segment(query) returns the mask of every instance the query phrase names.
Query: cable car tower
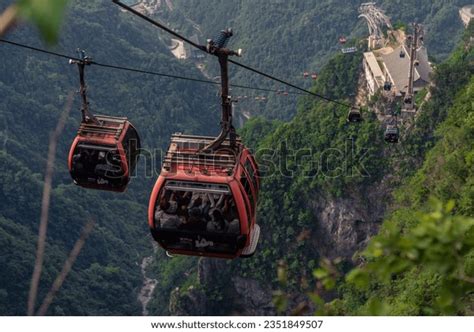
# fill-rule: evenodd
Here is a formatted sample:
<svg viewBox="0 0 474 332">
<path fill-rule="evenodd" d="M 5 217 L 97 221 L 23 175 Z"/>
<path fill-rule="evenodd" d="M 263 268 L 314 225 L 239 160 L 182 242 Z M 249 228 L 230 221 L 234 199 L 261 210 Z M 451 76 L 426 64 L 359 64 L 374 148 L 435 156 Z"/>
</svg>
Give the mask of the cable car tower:
<svg viewBox="0 0 474 332">
<path fill-rule="evenodd" d="M 385 42 L 385 38 L 382 27 L 386 25 L 389 29 L 393 29 L 390 19 L 383 11 L 375 6 L 377 4 L 374 2 L 368 2 L 366 3 L 362 3 L 359 9 L 359 18 L 363 18 L 366 19 L 369 28 L 368 47 L 370 49 L 374 49 L 379 48 L 384 46 Z"/>
<path fill-rule="evenodd" d="M 416 23 L 412 23 L 413 31 L 413 35 L 408 35 L 406 41 L 407 47 L 409 51 L 410 57 L 408 79 L 408 84 L 406 93 L 404 99 L 404 104 L 403 111 L 410 112 L 415 111 L 414 92 L 414 84 L 415 68 L 419 63 L 417 59 L 417 51 L 419 47 L 422 43 L 424 38 L 424 33 L 422 25 Z"/>
</svg>

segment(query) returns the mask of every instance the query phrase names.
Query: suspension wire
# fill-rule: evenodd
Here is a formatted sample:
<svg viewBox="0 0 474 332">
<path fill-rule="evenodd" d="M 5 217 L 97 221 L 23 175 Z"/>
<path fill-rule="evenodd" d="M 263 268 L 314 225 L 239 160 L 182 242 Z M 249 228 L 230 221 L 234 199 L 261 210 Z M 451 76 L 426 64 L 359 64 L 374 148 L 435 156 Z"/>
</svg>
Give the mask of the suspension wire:
<svg viewBox="0 0 474 332">
<path fill-rule="evenodd" d="M 255 69 L 231 59 L 228 60 L 228 61 L 238 66 L 255 73 L 286 85 L 303 92 L 319 98 L 332 103 L 340 105 L 345 107 L 359 109 L 359 108 L 349 104 L 332 99 L 328 97 L 324 96 L 303 88 L 297 86 L 293 84 L 280 79 L 274 76 L 265 73 L 259 70 Z"/>
<path fill-rule="evenodd" d="M 76 57 L 66 55 L 50 51 L 23 44 L 7 40 L 0 38 L 0 42 L 6 43 L 15 46 L 23 48 L 28 49 L 46 54 L 52 55 L 58 57 L 64 58 L 70 60 L 78 61 L 82 61 L 82 60 Z"/>
<path fill-rule="evenodd" d="M 132 68 L 120 66 L 105 64 L 92 61 L 91 64 L 101 67 L 132 72 L 152 75 L 165 77 L 169 78 L 186 80 L 191 81 L 215 85 L 219 85 L 221 83 L 213 81 L 183 76 L 161 73 Z M 231 87 L 252 90 L 262 91 L 269 92 L 273 92 L 277 93 L 283 91 L 273 89 L 256 87 L 237 84 L 230 84 Z M 296 92 L 286 92 L 289 94 L 293 94 L 302 95 L 302 93 Z"/>
<path fill-rule="evenodd" d="M 297 86 L 293 84 L 261 71 L 231 59 L 228 60 L 228 61 L 240 67 L 265 77 L 295 89 L 332 103 L 340 105 L 346 107 L 360 110 L 360 108 L 350 104 L 338 101 L 328 97 L 324 96 L 303 88 Z M 200 50 L 208 54 L 209 54 L 205 46 L 199 45 L 196 43 L 181 35 L 162 24 L 141 13 L 129 6 L 123 3 L 118 0 L 113 0 L 111 1 L 126 10 L 141 18 L 150 23 L 160 28 L 183 41 Z"/>
<path fill-rule="evenodd" d="M 214 81 L 177 75 L 163 73 L 127 67 L 107 64 L 94 61 L 91 61 L 90 64 L 100 67 L 131 72 L 150 75 L 163 77 L 167 78 L 178 79 L 214 85 L 219 85 L 220 83 Z M 0 42 L 12 45 L 18 47 L 31 50 L 53 56 L 64 58 L 69 60 L 78 61 L 82 61 L 79 58 L 60 53 L 54 52 L 31 46 L 3 39 L 0 38 Z M 231 84 L 230 87 L 252 90 L 276 93 L 280 93 L 284 91 L 279 90 L 249 86 L 245 85 L 235 84 Z M 291 92 L 285 91 L 286 93 L 296 95 L 302 95 L 302 93 L 296 92 Z"/>
</svg>

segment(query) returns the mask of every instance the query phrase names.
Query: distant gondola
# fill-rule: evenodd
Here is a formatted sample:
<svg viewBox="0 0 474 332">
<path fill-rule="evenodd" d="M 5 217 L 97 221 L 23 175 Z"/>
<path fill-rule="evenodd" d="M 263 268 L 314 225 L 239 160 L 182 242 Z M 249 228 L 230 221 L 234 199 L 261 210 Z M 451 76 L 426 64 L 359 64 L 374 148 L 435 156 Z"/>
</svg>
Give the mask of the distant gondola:
<svg viewBox="0 0 474 332">
<path fill-rule="evenodd" d="M 347 117 L 347 121 L 353 123 L 361 122 L 362 121 L 362 117 L 361 113 L 359 109 L 353 107 L 353 108 L 350 109 Z"/>
<path fill-rule="evenodd" d="M 85 56 L 85 51 L 80 51 L 80 60 L 70 60 L 70 64 L 78 64 L 80 79 L 80 91 L 82 99 L 82 120 L 76 137 L 71 146 L 68 159 L 68 167 L 75 184 L 86 188 L 122 192 L 126 189 L 136 165 L 140 151 L 140 140 L 136 130 L 127 118 L 98 115 L 94 115 L 90 112 L 87 99 L 84 72 L 85 66 L 91 64 L 91 59 Z"/>
<path fill-rule="evenodd" d="M 399 130 L 397 126 L 395 125 L 388 125 L 385 131 L 384 136 L 384 140 L 389 143 L 398 143 L 399 139 Z"/>
<path fill-rule="evenodd" d="M 136 130 L 133 126 L 126 118 L 122 118 L 105 116 L 95 116 L 99 123 L 89 122 L 82 122 L 77 135 L 72 145 L 69 153 L 68 164 L 69 170 L 75 184 L 87 188 L 122 192 L 124 191 L 136 166 L 140 148 L 140 141 Z"/>
</svg>

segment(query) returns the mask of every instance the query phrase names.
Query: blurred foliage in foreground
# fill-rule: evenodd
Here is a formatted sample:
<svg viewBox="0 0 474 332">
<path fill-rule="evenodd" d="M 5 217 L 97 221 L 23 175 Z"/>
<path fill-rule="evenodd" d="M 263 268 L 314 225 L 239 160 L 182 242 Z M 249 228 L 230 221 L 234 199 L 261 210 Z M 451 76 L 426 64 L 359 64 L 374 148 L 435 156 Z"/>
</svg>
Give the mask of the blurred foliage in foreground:
<svg viewBox="0 0 474 332">
<path fill-rule="evenodd" d="M 66 7 L 68 0 L 19 0 L 18 3 L 20 15 L 26 18 L 37 26 L 42 36 L 48 44 L 55 43 L 58 38 L 59 30 L 63 17 L 64 11 Z"/>
<path fill-rule="evenodd" d="M 41 35 L 45 42 L 49 44 L 55 44 L 58 40 L 61 25 L 68 0 L 19 0 L 5 8 L 3 13 L 0 8 L 0 37 L 7 31 L 13 27 L 18 18 L 22 18 L 33 23 L 38 28 Z"/>
</svg>

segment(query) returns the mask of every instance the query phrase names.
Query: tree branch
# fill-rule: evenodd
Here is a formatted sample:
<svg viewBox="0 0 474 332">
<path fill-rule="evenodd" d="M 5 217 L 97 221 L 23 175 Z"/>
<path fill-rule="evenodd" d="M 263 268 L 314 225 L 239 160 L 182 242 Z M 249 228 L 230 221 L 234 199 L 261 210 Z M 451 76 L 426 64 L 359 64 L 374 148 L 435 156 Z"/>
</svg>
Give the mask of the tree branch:
<svg viewBox="0 0 474 332">
<path fill-rule="evenodd" d="M 59 120 L 55 129 L 52 133 L 50 137 L 46 170 L 42 198 L 41 213 L 39 230 L 35 264 L 31 282 L 28 300 L 27 315 L 34 315 L 34 310 L 43 263 L 46 240 L 46 236 L 50 203 L 55 157 L 58 139 L 65 125 L 69 113 L 72 107 L 73 93 L 69 93 L 66 106 Z"/>
<path fill-rule="evenodd" d="M 92 231 L 94 226 L 94 222 L 89 220 L 83 229 L 79 238 L 76 242 L 67 259 L 64 264 L 60 273 L 56 278 L 50 290 L 46 296 L 44 300 L 37 313 L 37 315 L 45 315 L 56 294 L 61 287 L 72 267 L 88 237 Z"/>
<path fill-rule="evenodd" d="M 18 7 L 15 5 L 10 5 L 4 12 L 0 14 L 0 37 L 4 35 L 15 23 L 18 12 Z"/>
</svg>

